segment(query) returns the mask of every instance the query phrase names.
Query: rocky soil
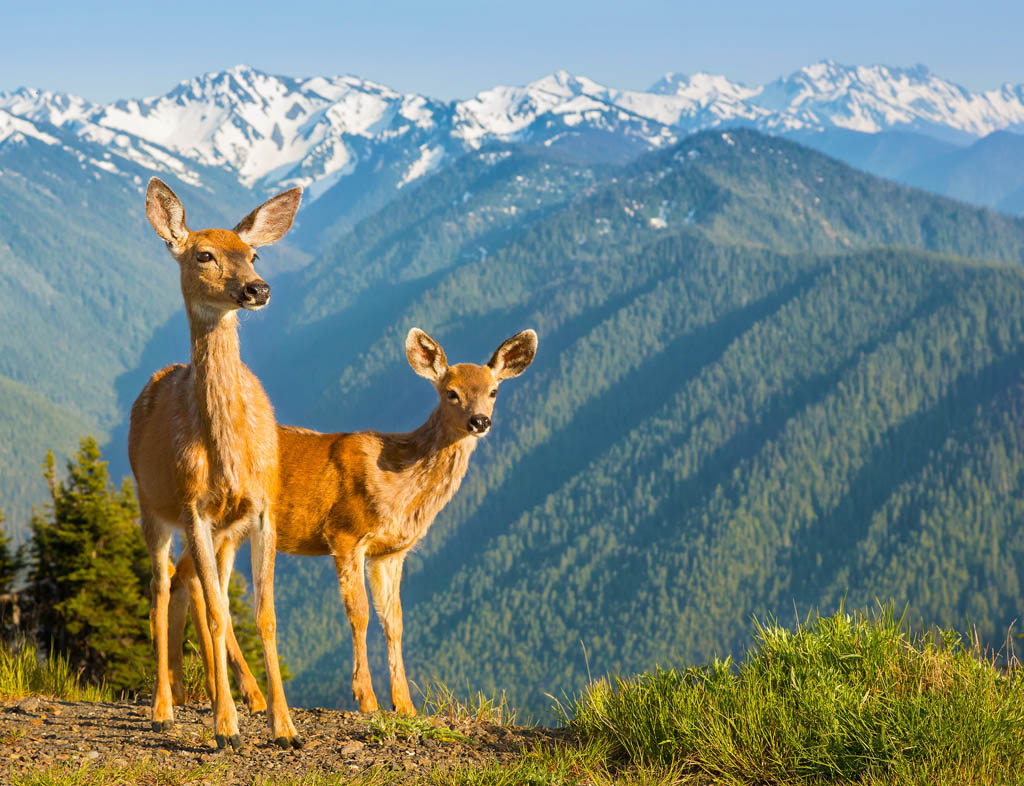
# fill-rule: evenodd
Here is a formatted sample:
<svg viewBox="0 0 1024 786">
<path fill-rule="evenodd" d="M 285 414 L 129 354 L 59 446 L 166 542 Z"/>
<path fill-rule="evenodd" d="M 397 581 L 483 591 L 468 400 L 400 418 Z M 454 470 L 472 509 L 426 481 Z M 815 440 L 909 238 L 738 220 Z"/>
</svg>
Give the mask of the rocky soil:
<svg viewBox="0 0 1024 786">
<path fill-rule="evenodd" d="M 192 771 L 205 764 L 214 764 L 212 782 L 219 784 L 252 784 L 255 777 L 285 776 L 292 779 L 316 771 L 356 776 L 380 767 L 395 774 L 388 782 L 401 783 L 435 767 L 510 762 L 524 749 L 560 738 L 559 732 L 550 729 L 497 726 L 483 722 L 430 719 L 436 731 L 398 724 L 398 735 L 383 733 L 363 714 L 321 709 L 293 709 L 293 718 L 305 742 L 303 749 L 284 751 L 272 744 L 264 715 L 252 715 L 239 706 L 240 733 L 246 745 L 240 752 L 219 751 L 213 738 L 211 709 L 199 704 L 176 708 L 175 726 L 170 732 L 153 732 L 149 720 L 149 707 L 141 703 L 123 702 L 107 703 L 69 702 L 36 698 L 0 702 L 0 783 L 10 783 L 15 776 L 31 771 L 97 765 L 128 767 L 147 761 L 164 770 Z"/>
</svg>

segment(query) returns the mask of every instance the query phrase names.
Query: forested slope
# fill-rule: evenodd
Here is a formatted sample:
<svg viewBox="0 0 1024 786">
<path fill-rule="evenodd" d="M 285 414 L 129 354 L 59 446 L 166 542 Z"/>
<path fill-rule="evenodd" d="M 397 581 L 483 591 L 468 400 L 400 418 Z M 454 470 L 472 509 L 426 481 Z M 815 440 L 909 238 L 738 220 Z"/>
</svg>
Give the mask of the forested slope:
<svg viewBox="0 0 1024 786">
<path fill-rule="evenodd" d="M 4 467 L 2 475 L 3 484 L 2 511 L 14 517 L 9 534 L 27 531 L 28 513 L 34 505 L 41 505 L 46 495 L 46 487 L 41 470 L 46 450 L 52 450 L 60 463 L 73 452 L 78 443 L 78 435 L 92 433 L 102 439 L 105 435 L 94 422 L 53 404 L 39 393 L 16 381 L 0 376 L 0 467 Z"/>
</svg>

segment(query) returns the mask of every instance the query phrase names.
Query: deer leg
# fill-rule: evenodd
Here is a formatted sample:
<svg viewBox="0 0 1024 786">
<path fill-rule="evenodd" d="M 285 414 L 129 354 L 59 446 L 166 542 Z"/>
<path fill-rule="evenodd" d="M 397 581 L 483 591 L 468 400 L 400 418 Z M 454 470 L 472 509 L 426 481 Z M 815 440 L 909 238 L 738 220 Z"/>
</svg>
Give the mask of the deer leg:
<svg viewBox="0 0 1024 786">
<path fill-rule="evenodd" d="M 262 641 L 269 699 L 267 712 L 274 743 L 283 748 L 301 748 L 303 743 L 290 716 L 283 688 L 276 639 L 276 617 L 273 592 L 276 549 L 276 533 L 268 510 L 263 510 L 257 517 L 250 534 L 256 622 Z"/>
<path fill-rule="evenodd" d="M 171 578 L 170 551 L 172 544 L 172 529 L 149 513 L 143 504 L 141 510 L 141 526 L 151 561 L 152 576 L 151 585 L 150 624 L 151 636 L 157 663 L 157 672 L 152 705 L 152 726 L 154 731 L 169 730 L 173 724 L 173 697 L 169 672 L 168 653 L 168 612 Z"/>
<path fill-rule="evenodd" d="M 230 690 L 226 650 L 226 629 L 229 617 L 227 598 L 223 591 L 217 568 L 216 553 L 210 523 L 201 519 L 194 506 L 190 506 L 184 521 L 187 543 L 192 556 L 206 605 L 206 615 L 212 641 L 214 685 L 214 731 L 218 747 L 224 748 L 229 742 L 233 748 L 239 749 L 242 745 L 238 729 L 237 712 Z"/>
<path fill-rule="evenodd" d="M 201 582 L 198 575 L 193 572 L 187 583 L 189 605 L 198 640 L 200 655 L 203 665 L 205 681 L 205 688 L 212 705 L 216 696 L 214 646 L 207 619 L 208 613 Z"/>
<path fill-rule="evenodd" d="M 169 645 L 170 649 L 172 685 L 176 704 L 183 704 L 186 698 L 183 674 L 182 652 L 186 613 L 190 604 L 204 667 L 207 692 L 212 700 L 214 694 L 212 641 L 206 621 L 206 606 L 190 555 L 185 553 L 179 561 L 171 589 Z M 251 713 L 259 713 L 266 711 L 266 702 L 260 689 L 246 662 L 229 621 L 226 633 L 226 644 L 229 664 Z M 233 548 L 226 550 L 222 547 L 218 551 L 218 573 L 223 577 L 225 569 L 230 574 L 234 552 Z"/>
<path fill-rule="evenodd" d="M 191 557 L 186 553 L 179 559 L 171 583 L 168 619 L 168 639 L 170 679 L 174 705 L 185 704 L 188 697 L 183 675 L 184 635 L 189 603 L 189 584 L 194 574 Z M 205 614 L 205 605 L 202 612 Z"/>
<path fill-rule="evenodd" d="M 408 715 L 416 715 L 416 710 L 411 700 L 405 672 L 402 651 L 403 620 L 400 598 L 400 584 L 405 555 L 404 551 L 396 554 L 369 559 L 369 574 L 374 603 L 383 627 L 387 644 L 392 704 L 396 712 Z"/>
<path fill-rule="evenodd" d="M 228 661 L 236 680 L 243 698 L 252 713 L 265 712 L 267 704 L 256 680 L 248 666 L 234 633 L 231 617 L 229 612 L 227 628 L 225 632 Z M 217 548 L 218 571 L 225 597 L 230 598 L 228 591 L 237 547 L 235 543 L 226 541 Z"/>
<path fill-rule="evenodd" d="M 363 564 L 363 552 L 359 550 L 346 552 L 340 550 L 335 553 L 335 561 L 341 595 L 352 632 L 353 644 L 353 697 L 358 703 L 361 712 L 368 713 L 377 711 L 378 705 L 373 689 L 369 668 L 366 641 L 369 613 L 368 599 L 366 594 Z"/>
</svg>

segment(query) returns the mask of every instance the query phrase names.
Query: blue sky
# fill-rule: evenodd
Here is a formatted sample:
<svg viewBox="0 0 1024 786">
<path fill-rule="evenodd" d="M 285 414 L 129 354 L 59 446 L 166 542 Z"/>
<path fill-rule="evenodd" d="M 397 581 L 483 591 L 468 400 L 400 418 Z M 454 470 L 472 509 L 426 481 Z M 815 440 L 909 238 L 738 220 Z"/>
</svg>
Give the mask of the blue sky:
<svg viewBox="0 0 1024 786">
<path fill-rule="evenodd" d="M 1024 81 L 1024 2 L 981 0 L 973 2 L 864 2 L 735 0 L 729 3 L 652 0 L 554 0 L 398 2 L 224 2 L 185 0 L 162 4 L 159 11 L 139 2 L 35 2 L 0 0 L 0 91 L 24 85 L 73 92 L 98 101 L 163 93 L 183 78 L 244 63 L 275 73 L 294 75 L 353 73 L 407 91 L 446 99 L 464 97 L 497 84 L 522 84 L 562 67 L 616 87 L 645 89 L 666 71 L 712 71 L 752 84 L 769 80 L 824 57 L 855 64 L 927 65 L 940 75 L 976 90 Z"/>
</svg>

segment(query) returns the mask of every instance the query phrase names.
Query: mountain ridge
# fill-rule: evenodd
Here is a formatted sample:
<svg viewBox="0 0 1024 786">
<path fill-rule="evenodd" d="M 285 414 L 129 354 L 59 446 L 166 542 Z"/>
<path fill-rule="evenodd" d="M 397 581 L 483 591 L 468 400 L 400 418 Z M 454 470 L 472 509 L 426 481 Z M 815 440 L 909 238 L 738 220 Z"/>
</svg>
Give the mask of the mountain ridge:
<svg viewBox="0 0 1024 786">
<path fill-rule="evenodd" d="M 728 125 L 745 125 L 772 133 L 820 132 L 832 128 L 872 133 L 889 130 L 918 131 L 963 143 L 999 130 L 1024 130 L 1024 84 L 974 92 L 937 76 L 925 67 L 847 66 L 826 59 L 759 86 L 749 87 L 722 76 L 700 72 L 690 77 L 669 73 L 645 91 L 620 90 L 562 70 L 521 86 L 496 86 L 467 99 L 446 102 L 413 93 L 401 93 L 379 83 L 351 75 L 298 77 L 272 75 L 244 64 L 184 80 L 163 95 L 100 104 L 69 94 L 25 88 L 0 93 L 0 109 L 28 121 L 65 128 L 87 139 L 108 145 L 115 155 L 160 158 L 144 147 L 153 144 L 178 161 L 229 169 L 244 186 L 265 190 L 293 185 L 307 186 L 314 200 L 375 155 L 382 146 L 402 146 L 403 154 L 395 180 L 397 188 L 438 168 L 445 160 L 494 141 L 556 145 L 560 136 L 604 128 L 648 150 L 668 145 L 693 132 Z M 171 165 L 155 160 L 155 169 Z"/>
</svg>

